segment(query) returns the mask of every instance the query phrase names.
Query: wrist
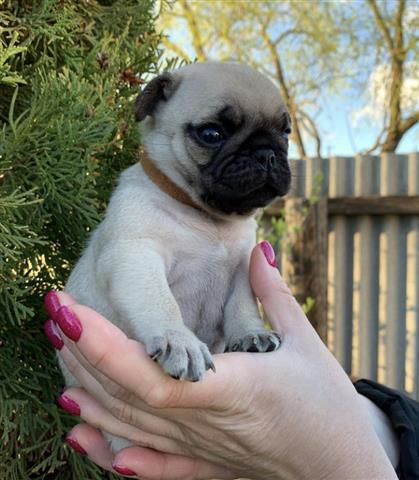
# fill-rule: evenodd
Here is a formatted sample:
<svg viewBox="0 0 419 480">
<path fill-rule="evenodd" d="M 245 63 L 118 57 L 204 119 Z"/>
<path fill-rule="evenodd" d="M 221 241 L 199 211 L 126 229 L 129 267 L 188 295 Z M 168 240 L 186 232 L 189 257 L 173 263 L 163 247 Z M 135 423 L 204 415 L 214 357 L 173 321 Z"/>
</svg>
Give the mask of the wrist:
<svg viewBox="0 0 419 480">
<path fill-rule="evenodd" d="M 397 478 L 394 468 L 382 443 L 387 439 L 391 439 L 391 427 L 388 431 L 382 427 L 387 426 L 381 415 L 381 411 L 377 412 L 374 404 L 367 409 L 363 399 L 358 402 L 355 396 L 354 404 L 359 403 L 355 409 L 348 408 L 347 414 L 343 413 L 334 419 L 335 429 L 330 430 L 329 441 L 324 453 L 312 465 L 312 471 L 298 478 L 327 480 L 344 479 L 369 479 L 396 480 Z M 374 414 L 374 423 L 381 435 L 379 439 L 372 421 L 370 411 Z"/>
<path fill-rule="evenodd" d="M 325 449 L 324 454 L 319 456 L 310 463 L 308 459 L 311 455 L 304 459 L 293 459 L 288 466 L 283 459 L 270 469 L 269 473 L 261 474 L 260 469 L 257 475 L 249 477 L 259 480 L 333 480 L 340 479 L 344 480 L 363 479 L 397 480 L 397 475 L 381 445 L 369 425 L 365 436 L 349 428 L 346 434 L 342 435 L 343 431 L 346 430 L 345 425 L 341 431 L 337 421 L 336 426 L 339 432 L 338 438 L 332 439 Z"/>
<path fill-rule="evenodd" d="M 370 479 L 397 480 L 397 475 L 380 441 L 377 437 L 370 424 L 360 431 L 357 427 L 352 433 L 345 434 L 346 440 L 340 445 L 336 441 L 336 447 L 329 457 L 330 462 L 325 462 L 325 470 L 323 476 L 319 476 L 322 480 L 349 479 Z M 368 418 L 363 419 L 368 423 Z"/>
<path fill-rule="evenodd" d="M 376 434 L 390 461 L 394 468 L 397 467 L 399 460 L 399 444 L 398 439 L 387 415 L 380 409 L 368 398 L 360 394 L 358 394 L 368 413 Z"/>
</svg>

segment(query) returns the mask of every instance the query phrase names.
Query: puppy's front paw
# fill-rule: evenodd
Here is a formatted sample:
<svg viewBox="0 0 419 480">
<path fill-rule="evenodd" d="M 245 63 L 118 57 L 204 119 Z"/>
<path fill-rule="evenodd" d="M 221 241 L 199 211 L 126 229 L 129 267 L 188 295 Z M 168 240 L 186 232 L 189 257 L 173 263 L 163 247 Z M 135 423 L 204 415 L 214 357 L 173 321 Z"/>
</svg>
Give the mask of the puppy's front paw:
<svg viewBox="0 0 419 480">
<path fill-rule="evenodd" d="M 225 352 L 233 352 L 237 351 L 246 352 L 270 352 L 278 349 L 281 343 L 281 338 L 276 332 L 260 329 L 262 330 L 252 331 L 241 337 L 233 337 L 228 340 L 225 350 Z"/>
<path fill-rule="evenodd" d="M 215 370 L 211 355 L 207 346 L 196 337 L 193 333 L 186 329 L 170 329 L 165 330 L 162 334 L 152 336 L 146 343 L 146 348 L 148 353 L 152 359 L 160 364 L 167 373 L 176 379 L 182 379 L 195 382 L 201 380 L 206 370 L 210 369 Z"/>
</svg>

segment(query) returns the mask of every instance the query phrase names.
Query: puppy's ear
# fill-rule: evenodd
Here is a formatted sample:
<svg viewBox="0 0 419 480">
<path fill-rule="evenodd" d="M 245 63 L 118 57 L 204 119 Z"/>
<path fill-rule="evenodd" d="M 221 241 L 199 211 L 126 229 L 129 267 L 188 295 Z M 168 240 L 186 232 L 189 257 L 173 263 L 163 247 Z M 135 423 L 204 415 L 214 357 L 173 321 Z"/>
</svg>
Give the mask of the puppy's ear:
<svg viewBox="0 0 419 480">
<path fill-rule="evenodd" d="M 284 133 L 289 134 L 291 133 L 292 129 L 292 123 L 291 118 L 288 112 L 285 112 L 284 119 Z"/>
<path fill-rule="evenodd" d="M 135 106 L 135 117 L 137 121 L 143 121 L 148 115 L 152 115 L 157 105 L 161 101 L 167 101 L 177 88 L 180 82 L 180 78 L 172 74 L 165 72 L 151 80 L 137 98 Z"/>
</svg>

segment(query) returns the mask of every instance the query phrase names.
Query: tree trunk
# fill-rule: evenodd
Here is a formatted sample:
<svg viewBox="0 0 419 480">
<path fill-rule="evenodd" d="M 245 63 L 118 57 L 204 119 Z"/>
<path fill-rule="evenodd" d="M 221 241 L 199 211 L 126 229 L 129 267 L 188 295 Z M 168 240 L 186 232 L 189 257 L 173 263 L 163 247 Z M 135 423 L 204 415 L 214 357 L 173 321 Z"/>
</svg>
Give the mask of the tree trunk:
<svg viewBox="0 0 419 480">
<path fill-rule="evenodd" d="M 296 144 L 297 150 L 301 159 L 306 159 L 307 157 L 297 116 L 297 107 L 289 91 L 285 78 L 278 51 L 263 26 L 261 29 L 262 36 L 268 47 L 275 67 L 275 71 L 282 95 L 288 108 L 292 124 L 292 131 L 291 138 Z"/>
<path fill-rule="evenodd" d="M 302 305 L 310 298 L 314 303 L 307 316 L 322 340 L 326 343 L 327 335 L 327 243 L 328 239 L 327 230 L 327 199 L 323 197 L 312 206 L 307 199 L 299 198 L 286 198 L 284 207 L 287 229 L 282 256 L 282 271 L 285 279 L 297 301 Z"/>
<path fill-rule="evenodd" d="M 395 19 L 395 28 L 394 39 L 391 35 L 391 31 L 383 18 L 375 0 L 367 0 L 372 10 L 378 29 L 380 30 L 389 52 L 391 60 L 391 75 L 388 110 L 389 116 L 389 123 L 386 129 L 386 136 L 382 142 L 376 141 L 377 146 L 381 145 L 383 152 L 393 152 L 395 151 L 403 136 L 418 120 L 418 112 L 408 118 L 403 120 L 401 114 L 401 98 L 403 82 L 404 67 L 404 63 L 406 59 L 406 52 L 404 47 L 403 30 L 403 16 L 405 9 L 405 0 L 399 0 L 398 5 L 397 14 Z"/>
</svg>

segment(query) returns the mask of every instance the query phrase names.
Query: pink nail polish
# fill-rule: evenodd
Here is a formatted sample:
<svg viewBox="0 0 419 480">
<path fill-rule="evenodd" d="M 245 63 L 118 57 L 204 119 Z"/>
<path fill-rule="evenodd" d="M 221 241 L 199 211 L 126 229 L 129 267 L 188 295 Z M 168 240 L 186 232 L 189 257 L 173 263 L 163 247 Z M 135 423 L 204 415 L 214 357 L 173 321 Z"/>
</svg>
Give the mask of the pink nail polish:
<svg viewBox="0 0 419 480">
<path fill-rule="evenodd" d="M 59 301 L 59 297 L 55 291 L 51 291 L 46 294 L 46 295 L 44 299 L 44 304 L 47 311 L 50 317 L 55 320 L 56 315 L 58 311 L 61 306 Z"/>
<path fill-rule="evenodd" d="M 112 464 L 112 468 L 118 473 L 122 475 L 128 476 L 132 476 L 136 475 L 136 473 L 130 469 L 124 466 L 116 464 Z"/>
<path fill-rule="evenodd" d="M 84 455 L 86 454 L 86 451 L 80 445 L 75 438 L 69 435 L 69 436 L 66 437 L 65 441 L 77 452 Z"/>
<path fill-rule="evenodd" d="M 78 404 L 73 400 L 63 393 L 58 397 L 57 401 L 60 407 L 62 408 L 70 414 L 79 416 L 80 414 L 80 408 Z"/>
<path fill-rule="evenodd" d="M 271 266 L 276 267 L 276 258 L 275 253 L 272 246 L 271 245 L 266 239 L 259 244 L 268 262 Z"/>
<path fill-rule="evenodd" d="M 57 327 L 55 323 L 52 319 L 48 319 L 44 324 L 44 332 L 47 338 L 54 348 L 58 349 L 56 350 L 61 350 L 64 344 Z"/>
<path fill-rule="evenodd" d="M 74 313 L 66 306 L 62 306 L 58 311 L 56 315 L 56 320 L 59 326 L 64 333 L 69 338 L 74 341 L 78 341 L 81 335 L 82 331 L 82 327 L 80 322 Z"/>
</svg>

